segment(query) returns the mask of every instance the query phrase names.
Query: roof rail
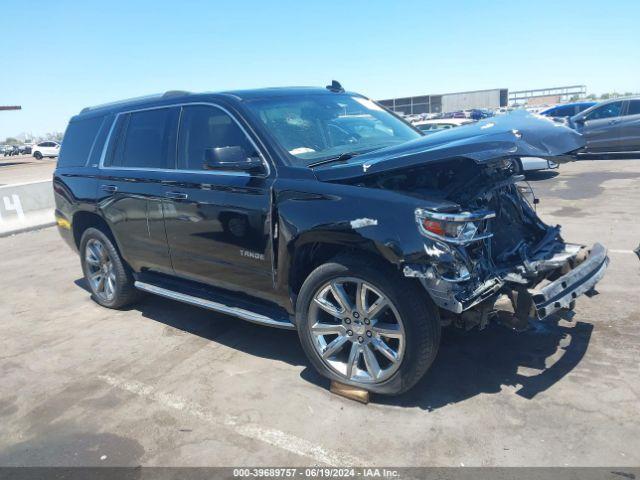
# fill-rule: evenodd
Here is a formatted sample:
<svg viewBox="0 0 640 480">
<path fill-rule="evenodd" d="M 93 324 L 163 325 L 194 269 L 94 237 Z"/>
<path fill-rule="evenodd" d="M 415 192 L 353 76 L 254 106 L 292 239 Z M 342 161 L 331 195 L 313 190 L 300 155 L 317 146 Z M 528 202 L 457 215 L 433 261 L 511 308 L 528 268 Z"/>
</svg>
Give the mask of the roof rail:
<svg viewBox="0 0 640 480">
<path fill-rule="evenodd" d="M 187 95 L 191 93 L 192 92 L 181 90 L 169 90 L 162 94 L 162 98 Z"/>
<path fill-rule="evenodd" d="M 133 102 L 137 102 L 162 98 L 168 98 L 176 96 L 188 95 L 191 92 L 179 90 L 170 90 L 163 93 L 149 95 L 120 100 L 83 108 L 80 112 L 80 114 L 95 110 L 119 105 Z"/>
</svg>

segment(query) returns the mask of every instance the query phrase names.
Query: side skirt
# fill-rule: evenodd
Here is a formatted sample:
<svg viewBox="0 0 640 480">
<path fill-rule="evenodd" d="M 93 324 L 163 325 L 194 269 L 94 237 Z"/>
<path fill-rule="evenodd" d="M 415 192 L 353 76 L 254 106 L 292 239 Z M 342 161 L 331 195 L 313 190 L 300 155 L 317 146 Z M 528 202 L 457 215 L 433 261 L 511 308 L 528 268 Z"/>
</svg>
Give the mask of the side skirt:
<svg viewBox="0 0 640 480">
<path fill-rule="evenodd" d="M 134 286 L 140 290 L 192 305 L 204 308 L 246 320 L 253 323 L 291 330 L 295 330 L 295 327 L 291 321 L 285 317 L 279 318 L 280 317 L 269 316 L 240 307 L 221 303 L 214 298 L 205 298 L 172 290 L 152 284 L 136 280 Z"/>
</svg>

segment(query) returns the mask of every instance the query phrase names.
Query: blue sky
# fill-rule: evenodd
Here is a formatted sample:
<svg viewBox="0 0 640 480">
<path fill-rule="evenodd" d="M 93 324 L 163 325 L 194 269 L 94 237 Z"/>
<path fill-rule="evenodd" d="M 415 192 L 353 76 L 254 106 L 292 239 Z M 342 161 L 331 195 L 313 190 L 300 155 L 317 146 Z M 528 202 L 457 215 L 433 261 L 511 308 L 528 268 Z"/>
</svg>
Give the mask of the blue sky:
<svg viewBox="0 0 640 480">
<path fill-rule="evenodd" d="M 346 88 L 377 98 L 501 87 L 513 89 L 586 84 L 589 92 L 640 91 L 640 2 L 634 1 L 456 1 L 329 0 L 269 1 L 240 0 L 226 1 L 181 1 L 145 0 L 73 1 L 3 0 L 0 36 L 0 104 L 22 104 L 22 112 L 0 112 L 0 139 L 28 130 L 36 134 L 65 129 L 67 119 L 85 106 L 172 89 L 203 91 L 282 85 L 324 85 L 336 77 Z"/>
</svg>

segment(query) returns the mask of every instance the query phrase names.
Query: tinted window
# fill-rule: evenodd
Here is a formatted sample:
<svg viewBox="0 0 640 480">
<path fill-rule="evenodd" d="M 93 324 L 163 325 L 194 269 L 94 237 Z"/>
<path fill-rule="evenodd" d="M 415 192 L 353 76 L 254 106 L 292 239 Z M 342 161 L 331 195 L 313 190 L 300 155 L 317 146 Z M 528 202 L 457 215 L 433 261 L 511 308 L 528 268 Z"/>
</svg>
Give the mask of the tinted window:
<svg viewBox="0 0 640 480">
<path fill-rule="evenodd" d="M 552 112 L 551 115 L 554 116 L 560 117 L 571 116 L 575 114 L 575 110 L 574 106 L 564 106 L 560 107 L 556 107 Z"/>
<path fill-rule="evenodd" d="M 636 115 L 640 114 L 640 100 L 631 100 L 630 99 L 628 108 L 627 115 Z"/>
<path fill-rule="evenodd" d="M 620 115 L 622 108 L 622 102 L 613 102 L 597 108 L 587 115 L 586 120 L 592 120 L 616 117 Z"/>
<path fill-rule="evenodd" d="M 116 138 L 117 143 L 109 164 L 116 167 L 135 168 L 159 168 L 163 169 L 172 168 L 173 158 L 168 154 L 170 145 L 173 139 L 173 120 L 175 116 L 175 109 L 162 108 L 121 115 L 118 122 Z"/>
<path fill-rule="evenodd" d="M 86 164 L 93 144 L 104 117 L 97 117 L 88 119 L 70 122 L 64 136 L 63 143 L 58 162 L 58 166 L 82 166 Z"/>
<path fill-rule="evenodd" d="M 183 108 L 178 142 L 178 168 L 189 170 L 205 170 L 205 153 L 207 149 L 234 146 L 242 146 L 249 156 L 256 156 L 257 152 L 242 130 L 230 116 L 220 109 L 209 106 L 194 105 Z"/>
</svg>

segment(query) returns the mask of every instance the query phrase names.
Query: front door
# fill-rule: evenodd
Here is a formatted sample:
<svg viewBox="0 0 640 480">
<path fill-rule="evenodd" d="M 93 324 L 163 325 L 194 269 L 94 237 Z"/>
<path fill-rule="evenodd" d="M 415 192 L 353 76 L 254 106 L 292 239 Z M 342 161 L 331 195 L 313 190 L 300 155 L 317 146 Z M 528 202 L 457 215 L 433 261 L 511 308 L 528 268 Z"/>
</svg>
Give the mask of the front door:
<svg viewBox="0 0 640 480">
<path fill-rule="evenodd" d="M 621 147 L 620 142 L 620 121 L 622 113 L 623 101 L 618 101 L 605 104 L 591 111 L 585 118 L 584 124 L 578 130 L 585 138 L 587 151 L 591 153 L 604 152 L 615 152 L 620 151 Z"/>
<path fill-rule="evenodd" d="M 620 138 L 621 150 L 627 152 L 636 152 L 640 151 L 640 99 L 632 99 L 627 101 L 624 114 L 620 120 Z"/>
<path fill-rule="evenodd" d="M 257 148 L 237 121 L 224 109 L 211 105 L 189 105 L 182 108 L 178 137 L 178 170 L 164 184 L 165 193 L 164 210 L 165 225 L 173 267 L 177 275 L 230 290 L 244 292 L 270 299 L 273 295 L 270 220 L 270 190 L 272 179 L 268 174 L 268 169 L 255 174 L 206 170 L 205 153 L 207 149 L 231 146 L 241 146 L 252 155 L 259 155 Z"/>
</svg>

